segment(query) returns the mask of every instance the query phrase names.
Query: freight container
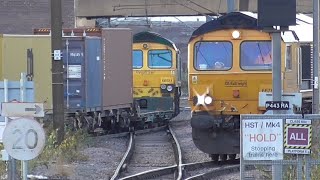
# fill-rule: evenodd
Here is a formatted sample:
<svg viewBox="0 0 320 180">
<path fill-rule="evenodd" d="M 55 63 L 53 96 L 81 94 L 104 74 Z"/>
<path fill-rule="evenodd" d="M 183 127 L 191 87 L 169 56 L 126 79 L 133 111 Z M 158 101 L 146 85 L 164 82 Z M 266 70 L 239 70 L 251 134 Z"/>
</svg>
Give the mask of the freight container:
<svg viewBox="0 0 320 180">
<path fill-rule="evenodd" d="M 21 72 L 27 73 L 28 80 L 34 80 L 35 101 L 38 102 L 44 103 L 44 108 L 48 109 L 52 109 L 52 96 L 51 94 L 52 90 L 51 67 L 51 56 L 50 58 L 51 50 L 51 42 L 49 36 L 19 35 L 0 35 L 0 78 L 2 80 L 5 78 L 11 81 L 19 81 Z M 28 64 L 30 65 L 28 68 Z"/>
<path fill-rule="evenodd" d="M 114 29 L 104 29 L 100 32 L 102 37 L 75 37 L 67 36 L 63 37 L 63 46 L 62 50 L 63 54 L 64 70 L 64 92 L 66 112 L 74 112 L 78 110 L 88 112 L 99 111 L 131 107 L 133 101 L 132 90 L 132 33 L 130 29 L 122 28 L 116 28 Z M 33 80 L 35 84 L 35 101 L 44 103 L 45 109 L 50 113 L 52 109 L 52 78 L 51 65 L 52 61 L 51 52 L 51 39 L 50 35 L 2 35 L 0 38 L 0 79 L 6 78 L 10 80 L 19 80 L 21 72 L 27 72 L 29 80 Z"/>
<path fill-rule="evenodd" d="M 103 81 L 102 85 L 103 93 L 103 106 L 106 107 L 122 108 L 127 107 L 133 102 L 133 96 L 132 92 L 133 86 L 132 56 L 132 31 L 127 28 L 108 28 L 102 30 L 102 55 L 103 61 L 102 68 Z"/>
<path fill-rule="evenodd" d="M 86 70 L 87 74 L 87 107 L 88 107 L 87 111 L 91 112 L 94 111 L 101 110 L 102 104 L 102 90 L 101 86 L 102 78 L 102 65 L 101 42 L 101 38 L 87 37 L 86 40 L 86 45 L 85 54 L 87 62 Z M 88 63 L 89 58 L 90 59 L 90 63 Z"/>
<path fill-rule="evenodd" d="M 6 78 L 15 81 L 20 79 L 20 72 L 26 72 L 29 79 L 35 82 L 35 100 L 44 104 L 45 109 L 50 112 L 52 109 L 52 78 L 51 65 L 52 61 L 51 56 L 51 40 L 50 36 L 26 35 L 1 35 L 0 61 L 1 68 L 0 79 Z M 97 98 L 97 92 L 86 92 L 86 78 L 91 79 L 92 74 L 95 75 L 101 71 L 98 66 L 91 67 L 91 63 L 95 63 L 96 59 L 101 59 L 101 38 L 81 37 L 64 37 L 62 49 L 63 55 L 65 80 L 64 84 L 65 106 L 67 108 L 67 112 L 73 112 L 77 110 L 81 110 L 87 106 L 86 102 L 87 98 L 89 102 L 88 107 L 92 104 L 101 104 Z M 90 72 L 87 78 L 86 67 Z M 90 87 L 90 90 L 97 91 L 96 89 Z M 93 94 L 96 99 L 90 99 Z M 88 85 L 92 86 L 91 80 Z"/>
<path fill-rule="evenodd" d="M 132 87 L 133 76 L 132 71 L 132 33 L 130 29 L 124 29 L 117 28 L 115 29 L 103 29 L 101 33 L 102 37 L 65 37 L 64 41 L 63 56 L 64 63 L 67 68 L 65 72 L 65 100 L 68 112 L 73 112 L 83 110 L 87 112 L 91 112 L 108 110 L 126 108 L 130 108 L 133 102 Z"/>
<path fill-rule="evenodd" d="M 65 84 L 64 88 L 65 96 L 65 105 L 68 112 L 83 111 L 90 111 L 94 110 L 98 107 L 101 107 L 101 89 L 99 89 L 101 82 L 101 38 L 96 37 L 64 37 L 63 40 L 63 58 L 65 70 L 64 73 Z"/>
</svg>

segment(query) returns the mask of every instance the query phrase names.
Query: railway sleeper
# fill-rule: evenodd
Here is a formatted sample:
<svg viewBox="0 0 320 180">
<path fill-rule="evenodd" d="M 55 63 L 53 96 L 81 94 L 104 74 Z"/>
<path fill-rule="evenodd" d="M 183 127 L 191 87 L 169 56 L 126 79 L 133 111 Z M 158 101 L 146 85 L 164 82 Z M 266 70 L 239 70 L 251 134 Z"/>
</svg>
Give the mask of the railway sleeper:
<svg viewBox="0 0 320 180">
<path fill-rule="evenodd" d="M 220 160 L 221 161 L 223 162 L 229 160 L 234 160 L 236 159 L 236 155 L 238 154 L 211 154 L 210 156 L 212 160 L 212 161 L 216 161 L 216 162 Z"/>
</svg>

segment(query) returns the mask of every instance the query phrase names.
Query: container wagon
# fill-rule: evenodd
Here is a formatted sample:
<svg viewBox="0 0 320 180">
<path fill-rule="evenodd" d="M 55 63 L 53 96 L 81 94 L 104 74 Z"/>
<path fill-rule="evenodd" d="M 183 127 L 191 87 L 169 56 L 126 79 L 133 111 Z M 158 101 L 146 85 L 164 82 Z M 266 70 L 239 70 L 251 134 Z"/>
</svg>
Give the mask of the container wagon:
<svg viewBox="0 0 320 180">
<path fill-rule="evenodd" d="M 78 128 L 86 125 L 91 129 L 100 131 L 110 129 L 128 128 L 133 114 L 132 79 L 132 33 L 130 29 L 124 28 L 100 29 L 100 37 L 84 36 L 63 36 L 63 52 L 65 88 L 65 104 L 67 117 L 72 119 L 73 124 L 67 124 Z M 0 51 L 1 63 L 1 78 L 6 78 L 10 80 L 18 80 L 20 72 L 27 72 L 28 80 L 35 81 L 36 101 L 44 103 L 47 115 L 52 114 L 52 94 L 51 57 L 51 38 L 49 34 L 42 34 L 34 33 L 38 35 L 2 35 L 0 39 L 1 46 Z"/>
<path fill-rule="evenodd" d="M 145 128 L 160 125 L 166 122 L 179 114 L 179 104 L 181 88 L 181 76 L 179 50 L 173 42 L 154 32 L 141 32 L 133 35 L 133 77 L 134 81 L 133 86 L 133 92 L 134 100 L 137 104 L 138 117 L 136 125 L 141 128 Z M 63 35 L 68 36 L 101 36 L 102 28 L 79 28 L 75 29 L 63 29 Z M 50 28 L 34 29 L 34 34 L 43 35 L 48 35 L 52 32 Z M 143 67 L 136 67 L 135 62 L 143 60 Z M 171 67 L 165 67 L 167 61 L 171 61 Z M 150 62 L 155 63 L 160 63 L 158 67 L 149 64 Z M 138 59 L 141 52 L 144 52 L 143 59 Z M 170 60 L 164 59 L 165 58 L 170 58 Z M 167 54 L 163 54 L 163 52 L 167 52 Z M 148 81 L 148 85 L 144 83 Z"/>
</svg>

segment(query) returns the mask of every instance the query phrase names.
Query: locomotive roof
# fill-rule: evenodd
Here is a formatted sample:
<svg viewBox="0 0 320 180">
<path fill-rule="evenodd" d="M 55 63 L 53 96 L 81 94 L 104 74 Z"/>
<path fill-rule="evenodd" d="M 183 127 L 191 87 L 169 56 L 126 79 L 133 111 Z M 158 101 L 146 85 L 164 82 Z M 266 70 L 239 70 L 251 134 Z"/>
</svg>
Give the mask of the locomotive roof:
<svg viewBox="0 0 320 180">
<path fill-rule="evenodd" d="M 159 34 L 154 32 L 146 31 L 142 32 L 140 32 L 134 35 L 133 38 L 133 43 L 140 43 L 147 42 L 158 43 L 169 46 L 175 49 L 177 49 L 174 43 L 168 39 L 163 37 Z"/>
<path fill-rule="evenodd" d="M 226 29 L 232 29 L 236 28 L 262 30 L 262 28 L 257 25 L 257 13 L 247 12 L 232 12 L 213 20 L 205 23 L 195 30 L 190 38 L 189 42 L 196 37 L 212 31 Z M 299 40 L 301 42 L 308 42 L 312 41 L 312 18 L 306 15 L 300 13 L 296 15 L 296 26 L 289 26 L 289 30 L 282 34 L 282 37 L 285 42 L 291 42 Z"/>
<path fill-rule="evenodd" d="M 197 29 L 194 31 L 190 39 L 190 41 L 196 37 L 212 31 L 226 29 L 242 28 L 245 29 L 258 29 L 257 23 L 257 19 L 239 12 L 231 12 L 214 20 L 207 22 L 202 25 Z"/>
</svg>

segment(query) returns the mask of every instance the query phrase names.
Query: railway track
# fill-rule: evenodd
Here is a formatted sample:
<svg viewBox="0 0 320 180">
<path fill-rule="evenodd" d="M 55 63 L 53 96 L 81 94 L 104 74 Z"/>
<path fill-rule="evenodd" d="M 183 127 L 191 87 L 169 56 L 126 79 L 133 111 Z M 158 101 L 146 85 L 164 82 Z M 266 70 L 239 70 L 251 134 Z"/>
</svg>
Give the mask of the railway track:
<svg viewBox="0 0 320 180">
<path fill-rule="evenodd" d="M 152 129 L 148 129 L 134 133 L 130 133 L 130 142 L 127 150 L 125 154 L 111 179 L 138 179 L 152 177 L 162 175 L 167 175 L 166 179 L 181 179 L 182 175 L 181 162 L 182 162 L 181 155 L 181 151 L 180 146 L 172 130 L 169 126 L 163 126 L 161 127 Z"/>
<path fill-rule="evenodd" d="M 231 160 L 233 161 L 217 162 L 210 161 L 206 162 L 202 162 L 185 164 L 180 165 L 182 172 L 180 177 L 175 176 L 176 170 L 179 168 L 178 165 L 174 165 L 156 169 L 154 169 L 142 172 L 129 176 L 119 179 L 124 180 L 129 180 L 152 179 L 156 179 L 158 178 L 163 179 L 188 180 L 192 180 L 213 179 L 226 174 L 235 173 L 240 171 L 240 166 L 238 160 Z"/>
<path fill-rule="evenodd" d="M 135 132 L 136 134 L 130 133 L 130 141 L 127 152 L 125 154 L 114 175 L 111 179 L 131 180 L 138 179 L 155 179 L 159 178 L 164 179 L 174 179 L 178 180 L 185 179 L 209 179 L 234 172 L 239 172 L 240 168 L 239 159 L 234 160 L 220 161 L 217 162 L 211 161 L 192 163 L 183 164 L 181 149 L 180 145 L 176 136 L 172 129 L 170 126 L 164 126 L 152 129 L 148 129 Z M 110 135 L 108 136 L 123 136 L 129 134 L 123 133 L 122 134 Z M 170 144 L 171 144 L 173 148 L 169 148 Z"/>
<path fill-rule="evenodd" d="M 220 176 L 221 176 L 233 173 L 240 172 L 240 163 L 239 159 L 235 159 L 237 160 L 218 161 L 220 162 L 213 161 L 203 162 L 192 164 L 186 164 L 184 168 L 185 169 L 184 174 L 184 179 L 187 180 L 203 180 L 214 179 Z"/>
</svg>

